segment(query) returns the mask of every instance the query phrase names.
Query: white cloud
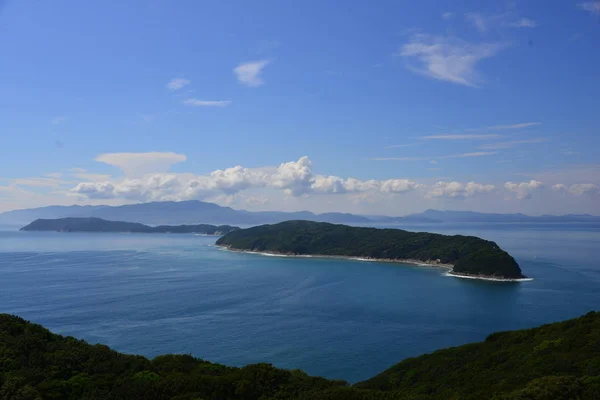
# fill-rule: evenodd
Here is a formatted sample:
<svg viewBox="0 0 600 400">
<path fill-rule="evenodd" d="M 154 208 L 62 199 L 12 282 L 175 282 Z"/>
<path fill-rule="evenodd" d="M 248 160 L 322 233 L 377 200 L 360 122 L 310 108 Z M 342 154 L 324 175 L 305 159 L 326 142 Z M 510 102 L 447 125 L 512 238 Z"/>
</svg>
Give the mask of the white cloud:
<svg viewBox="0 0 600 400">
<path fill-rule="evenodd" d="M 475 87 L 483 81 L 476 68 L 478 63 L 482 60 L 494 56 L 506 46 L 496 43 L 471 44 L 463 40 L 423 34 L 412 35 L 410 42 L 402 46 L 399 55 L 416 63 L 407 65 L 409 69 L 415 72 L 431 78 L 468 86 Z"/>
<path fill-rule="evenodd" d="M 380 186 L 380 191 L 386 193 L 401 193 L 414 190 L 420 188 L 424 187 L 424 185 L 418 184 L 412 181 L 404 179 L 391 179 L 382 182 Z"/>
<path fill-rule="evenodd" d="M 465 19 L 470 22 L 481 32 L 486 32 L 488 28 L 488 24 L 487 20 L 483 15 L 479 13 L 473 12 L 474 13 L 469 13 L 465 14 Z"/>
<path fill-rule="evenodd" d="M 427 139 L 432 140 L 430 139 L 447 140 L 468 140 L 487 139 L 491 139 L 501 137 L 501 135 L 497 134 L 446 134 L 442 135 L 435 135 L 425 136 L 421 139 Z"/>
<path fill-rule="evenodd" d="M 89 198 L 93 198 L 97 199 L 119 197 L 115 192 L 115 187 L 109 182 L 84 182 L 78 184 L 71 192 L 86 196 Z"/>
<path fill-rule="evenodd" d="M 51 119 L 51 124 L 56 125 L 62 124 L 68 120 L 68 117 L 66 116 L 57 116 Z"/>
<path fill-rule="evenodd" d="M 120 198 L 138 201 L 155 201 L 201 199 L 222 195 L 231 196 L 248 189 L 267 188 L 282 190 L 285 195 L 296 197 L 309 195 L 372 192 L 394 194 L 403 193 L 425 187 L 423 185 L 406 179 L 370 180 L 364 181 L 353 178 L 344 179 L 339 177 L 318 175 L 313 172 L 311 160 L 305 156 L 296 161 L 282 163 L 278 167 L 246 168 L 240 166 L 214 171 L 208 175 L 161 173 L 146 174 L 140 177 L 101 182 L 81 182 L 71 192 L 91 198 Z M 119 165 L 123 165 L 122 160 L 118 160 Z M 129 159 L 124 167 L 129 167 Z"/>
<path fill-rule="evenodd" d="M 587 183 L 585 184 L 574 184 L 570 186 L 569 191 L 571 193 L 575 195 L 580 196 L 588 194 L 597 194 L 600 192 L 600 188 L 597 185 L 593 184 Z"/>
<path fill-rule="evenodd" d="M 425 161 L 441 159 L 466 158 L 464 157 L 478 157 L 498 154 L 495 152 L 471 152 L 469 153 L 464 153 L 451 155 L 432 157 L 381 157 L 371 158 L 371 160 L 376 161 Z"/>
<path fill-rule="evenodd" d="M 171 91 L 176 91 L 181 89 L 190 84 L 191 82 L 190 80 L 182 78 L 174 78 L 166 85 L 167 89 Z"/>
<path fill-rule="evenodd" d="M 517 21 L 509 24 L 510 26 L 520 28 L 534 28 L 538 26 L 537 22 L 534 20 L 526 18 L 522 18 Z"/>
<path fill-rule="evenodd" d="M 471 197 L 480 194 L 486 194 L 495 190 L 495 186 L 490 184 L 481 184 L 474 182 L 463 183 L 457 182 L 446 182 L 440 181 L 431 187 L 427 195 L 429 197 L 445 197 L 456 198 Z"/>
<path fill-rule="evenodd" d="M 590 183 L 584 183 L 582 184 L 575 184 L 568 186 L 564 184 L 556 184 L 552 186 L 552 190 L 563 193 L 569 193 L 576 196 L 593 195 L 600 194 L 600 186 Z"/>
<path fill-rule="evenodd" d="M 515 140 L 510 141 L 498 142 L 486 144 L 480 146 L 481 149 L 491 150 L 502 149 L 507 149 L 516 147 L 522 144 L 532 144 L 545 142 L 546 140 L 542 138 L 533 139 Z"/>
<path fill-rule="evenodd" d="M 139 176 L 153 172 L 165 172 L 169 170 L 172 164 L 182 162 L 186 160 L 186 155 L 170 152 L 148 152 L 144 153 L 107 153 L 97 156 L 94 160 L 120 168 L 124 172 L 126 176 Z"/>
<path fill-rule="evenodd" d="M 183 101 L 183 104 L 191 106 L 206 107 L 224 107 L 229 106 L 232 102 L 228 100 L 215 101 L 205 100 L 201 100 L 193 98 L 190 98 Z"/>
<path fill-rule="evenodd" d="M 535 180 L 530 180 L 532 181 L 519 183 L 507 182 L 505 184 L 505 189 L 510 192 L 515 193 L 518 199 L 526 199 L 531 197 L 532 192 L 538 189 L 543 187 L 543 183 Z"/>
<path fill-rule="evenodd" d="M 55 172 L 53 173 L 49 173 L 45 174 L 45 176 L 52 178 L 58 179 L 62 177 L 63 174 L 59 172 Z"/>
<path fill-rule="evenodd" d="M 264 84 L 264 82 L 260 75 L 261 75 L 262 71 L 270 62 L 269 60 L 260 60 L 251 62 L 243 63 L 235 67 L 233 71 L 237 78 L 239 82 L 245 85 L 252 87 L 256 87 Z"/>
<path fill-rule="evenodd" d="M 578 3 L 578 7 L 584 10 L 594 14 L 600 15 L 600 1 L 586 1 L 588 2 Z"/>
<path fill-rule="evenodd" d="M 527 123 L 522 123 L 506 125 L 499 125 L 487 127 L 486 129 L 491 130 L 505 130 L 520 129 L 538 125 L 542 124 L 539 122 L 525 122 Z"/>
<path fill-rule="evenodd" d="M 445 20 L 447 20 L 452 19 L 452 18 L 454 14 L 453 12 L 445 12 L 442 14 L 442 18 Z"/>
</svg>

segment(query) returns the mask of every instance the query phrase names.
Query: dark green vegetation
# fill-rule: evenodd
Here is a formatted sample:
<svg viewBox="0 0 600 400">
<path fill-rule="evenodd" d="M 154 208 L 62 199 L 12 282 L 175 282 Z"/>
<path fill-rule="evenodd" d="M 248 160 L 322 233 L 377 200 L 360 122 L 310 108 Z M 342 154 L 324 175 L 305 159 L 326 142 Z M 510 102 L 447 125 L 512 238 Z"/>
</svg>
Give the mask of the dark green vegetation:
<svg viewBox="0 0 600 400">
<path fill-rule="evenodd" d="M 143 357 L 118 353 L 103 345 L 90 345 L 81 340 L 53 334 L 41 326 L 7 314 L 0 314 L 0 399 L 28 400 L 47 399 L 169 399 L 173 400 L 280 399 L 369 400 L 374 399 L 418 400 L 433 399 L 484 399 L 523 400 L 600 399 L 600 313 L 592 312 L 579 318 L 526 330 L 492 334 L 483 342 L 443 350 L 404 361 L 369 380 L 350 386 L 344 382 L 309 376 L 298 370 L 289 371 L 275 368 L 268 364 L 255 364 L 240 368 L 228 367 L 201 360 L 188 355 L 163 355 L 150 360 Z"/>
<path fill-rule="evenodd" d="M 162 225 L 154 227 L 149 226 L 138 223 L 115 221 L 110 221 L 98 218 L 62 218 L 58 219 L 38 219 L 19 230 L 24 231 L 48 231 L 71 232 L 119 232 L 142 233 L 193 233 L 213 235 L 221 235 L 236 230 L 240 228 L 227 225 L 218 226 L 204 224 L 194 225 L 186 225 L 172 226 Z"/>
<path fill-rule="evenodd" d="M 316 255 L 356 257 L 391 260 L 412 260 L 431 261 L 440 260 L 440 264 L 454 264 L 453 272 L 460 274 L 512 279 L 523 278 L 520 268 L 513 257 L 498 247 L 496 243 L 471 236 L 450 236 L 421 232 L 417 233 L 394 229 L 383 229 L 356 227 L 306 221 L 289 221 L 273 225 L 265 225 L 231 232 L 219 239 L 216 243 L 231 249 L 299 255 Z"/>
</svg>

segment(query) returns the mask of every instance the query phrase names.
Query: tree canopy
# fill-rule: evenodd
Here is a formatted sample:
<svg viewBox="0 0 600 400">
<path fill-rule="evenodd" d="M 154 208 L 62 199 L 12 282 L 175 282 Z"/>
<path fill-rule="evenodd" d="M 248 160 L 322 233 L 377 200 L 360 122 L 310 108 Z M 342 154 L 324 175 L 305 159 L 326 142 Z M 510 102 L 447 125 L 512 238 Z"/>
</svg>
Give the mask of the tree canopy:
<svg viewBox="0 0 600 400">
<path fill-rule="evenodd" d="M 405 260 L 438 261 L 443 264 L 452 264 L 454 273 L 458 274 L 515 279 L 524 277 L 519 266 L 511 255 L 499 248 L 496 243 L 472 236 L 456 235 L 452 236 L 422 232 L 413 232 L 397 229 L 383 229 L 360 227 L 305 221 L 288 221 L 272 225 L 263 225 L 231 232 L 219 239 L 217 244 L 231 249 L 299 255 L 318 255 L 355 257 L 392 260 Z"/>
<path fill-rule="evenodd" d="M 185 355 L 162 355 L 153 359 L 119 353 L 101 344 L 91 345 L 82 340 L 54 334 L 41 326 L 7 314 L 0 314 L 0 399 L 23 400 L 55 399 L 114 400 L 128 399 L 213 400 L 241 399 L 280 400 L 368 400 L 483 399 L 524 400 L 599 399 L 600 386 L 600 313 L 591 312 L 581 317 L 532 329 L 495 333 L 482 342 L 442 350 L 403 361 L 369 380 L 350 386 L 346 382 L 310 376 L 299 370 L 282 370 L 267 364 L 253 364 L 242 368 L 228 367 Z"/>
</svg>

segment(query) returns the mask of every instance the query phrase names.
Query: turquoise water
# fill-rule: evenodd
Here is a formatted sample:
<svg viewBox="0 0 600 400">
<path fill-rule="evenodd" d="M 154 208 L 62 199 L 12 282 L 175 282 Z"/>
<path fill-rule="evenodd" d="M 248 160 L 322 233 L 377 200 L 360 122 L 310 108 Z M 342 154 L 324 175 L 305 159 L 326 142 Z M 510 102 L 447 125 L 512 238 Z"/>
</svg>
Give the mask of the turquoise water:
<svg viewBox="0 0 600 400">
<path fill-rule="evenodd" d="M 213 247 L 214 238 L 186 235 L 52 233 L 0 231 L 0 312 L 12 313 L 42 324 L 56 332 L 106 344 L 120 351 L 153 356 L 163 353 L 187 353 L 216 362 L 237 366 L 264 361 L 285 368 L 300 368 L 311 374 L 354 381 L 365 379 L 407 357 L 486 338 L 490 332 L 534 326 L 576 316 L 600 307 L 600 264 L 597 253 L 600 248 L 600 228 L 591 226 L 437 225 L 410 229 L 475 235 L 494 240 L 513 255 L 533 282 L 503 283 L 468 280 L 444 276 L 444 269 L 342 260 L 273 257 L 229 252 Z"/>
</svg>

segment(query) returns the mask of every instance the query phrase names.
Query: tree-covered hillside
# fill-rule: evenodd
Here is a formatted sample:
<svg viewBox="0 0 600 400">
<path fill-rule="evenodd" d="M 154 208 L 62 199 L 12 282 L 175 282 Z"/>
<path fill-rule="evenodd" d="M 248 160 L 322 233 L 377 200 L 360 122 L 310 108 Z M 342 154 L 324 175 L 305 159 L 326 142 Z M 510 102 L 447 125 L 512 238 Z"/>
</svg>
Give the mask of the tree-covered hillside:
<svg viewBox="0 0 600 400">
<path fill-rule="evenodd" d="M 67 217 L 69 218 L 51 219 L 38 219 L 29 224 L 21 229 L 21 231 L 48 231 L 71 232 L 117 232 L 140 233 L 194 233 L 212 235 L 219 235 L 228 233 L 239 228 L 227 225 L 218 226 L 205 224 L 193 225 L 181 225 L 175 226 L 161 225 L 153 227 L 138 223 L 118 221 L 110 221 L 99 218 L 81 218 Z"/>
<path fill-rule="evenodd" d="M 410 259 L 426 261 L 440 260 L 440 263 L 454 265 L 453 272 L 458 274 L 475 275 L 502 278 L 523 278 L 520 268 L 513 257 L 498 247 L 496 243 L 471 236 L 456 235 L 452 236 L 421 232 L 416 233 L 397 229 L 379 229 L 303 221 L 289 221 L 273 225 L 264 225 L 231 232 L 218 240 L 217 244 L 231 249 L 301 255 L 305 254 L 372 258 L 377 259 Z"/>
<path fill-rule="evenodd" d="M 535 400 L 600 399 L 600 314 L 592 312 L 579 318 L 526 330 L 492 334 L 483 342 L 443 350 L 404 361 L 369 380 L 350 386 L 344 382 L 309 376 L 298 370 L 281 370 L 267 364 L 254 364 L 241 368 L 227 367 L 185 355 L 162 355 L 151 360 L 144 357 L 119 353 L 103 345 L 91 345 L 81 340 L 54 334 L 41 326 L 7 314 L 0 314 L 0 399 L 21 400 L 69 399 L 78 400 L 122 399 L 219 400 L 237 399 L 284 400 L 423 400 L 472 399 Z"/>
</svg>

